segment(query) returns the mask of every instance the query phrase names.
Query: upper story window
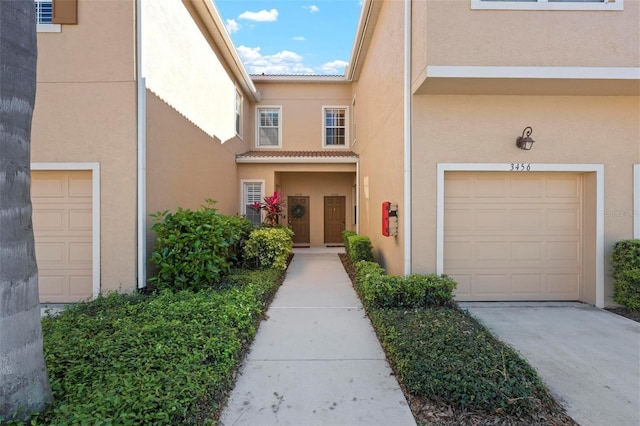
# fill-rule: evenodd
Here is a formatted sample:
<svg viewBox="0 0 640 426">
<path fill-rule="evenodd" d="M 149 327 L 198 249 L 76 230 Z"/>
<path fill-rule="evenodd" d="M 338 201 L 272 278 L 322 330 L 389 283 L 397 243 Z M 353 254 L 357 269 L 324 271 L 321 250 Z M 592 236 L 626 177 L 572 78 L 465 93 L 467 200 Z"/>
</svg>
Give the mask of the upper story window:
<svg viewBox="0 0 640 426">
<path fill-rule="evenodd" d="M 323 106 L 323 147 L 348 147 L 348 107 L 340 106 Z"/>
<path fill-rule="evenodd" d="M 239 92 L 237 91 L 236 90 L 235 99 L 235 131 L 238 136 L 241 136 L 242 124 L 242 98 Z"/>
<path fill-rule="evenodd" d="M 504 10 L 508 9 L 519 10 L 623 10 L 623 0 L 471 0 L 471 9 L 485 9 Z"/>
<path fill-rule="evenodd" d="M 35 4 L 37 23 L 37 32 L 61 32 L 61 24 L 70 25 L 75 25 L 78 21 L 78 11 L 77 0 L 34 0 Z"/>
<path fill-rule="evenodd" d="M 35 2 L 37 21 L 38 24 L 53 24 L 53 4 L 52 0 L 36 0 Z"/>
<path fill-rule="evenodd" d="M 257 140 L 256 145 L 259 147 L 282 147 L 281 111 L 282 113 L 281 107 L 277 106 L 257 107 Z"/>
</svg>

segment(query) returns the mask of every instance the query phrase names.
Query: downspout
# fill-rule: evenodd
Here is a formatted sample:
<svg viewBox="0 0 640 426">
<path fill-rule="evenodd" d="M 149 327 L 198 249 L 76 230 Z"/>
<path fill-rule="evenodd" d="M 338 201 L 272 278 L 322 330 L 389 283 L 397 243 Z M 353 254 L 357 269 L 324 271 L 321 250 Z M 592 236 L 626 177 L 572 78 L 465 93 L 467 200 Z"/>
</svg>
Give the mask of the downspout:
<svg viewBox="0 0 640 426">
<path fill-rule="evenodd" d="M 412 194 L 411 183 L 412 178 L 411 163 L 411 116 L 412 112 L 411 107 L 411 0 L 405 0 L 404 21 L 405 21 L 404 30 L 404 212 L 403 216 L 404 220 L 404 274 L 409 275 L 412 271 L 412 206 L 411 198 Z"/>
<path fill-rule="evenodd" d="M 142 8 L 142 0 L 136 0 L 136 70 L 137 92 L 137 284 L 138 290 L 146 287 L 147 278 L 146 275 L 146 85 L 143 77 L 142 62 L 142 20 L 141 16 Z"/>
<path fill-rule="evenodd" d="M 354 218 L 356 222 L 356 229 L 355 231 L 358 235 L 360 232 L 360 216 L 361 218 L 360 209 L 360 170 L 359 157 L 356 161 L 356 198 L 355 202 L 356 206 L 356 217 Z"/>
</svg>

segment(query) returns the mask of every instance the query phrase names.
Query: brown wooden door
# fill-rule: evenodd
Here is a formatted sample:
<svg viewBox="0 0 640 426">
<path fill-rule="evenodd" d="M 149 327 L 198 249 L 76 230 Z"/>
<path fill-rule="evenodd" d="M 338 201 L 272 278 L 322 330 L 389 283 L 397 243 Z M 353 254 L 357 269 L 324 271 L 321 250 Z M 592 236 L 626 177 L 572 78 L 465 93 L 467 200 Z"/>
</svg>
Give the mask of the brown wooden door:
<svg viewBox="0 0 640 426">
<path fill-rule="evenodd" d="M 298 196 L 294 197 L 290 196 L 287 201 L 288 215 L 288 222 L 290 227 L 294 233 L 293 240 L 293 244 L 310 244 L 310 233 L 309 210 L 309 196 Z"/>
<path fill-rule="evenodd" d="M 325 244 L 336 243 L 343 243 L 342 232 L 345 228 L 345 204 L 346 204 L 344 196 L 328 196 L 324 198 L 324 238 Z"/>
</svg>

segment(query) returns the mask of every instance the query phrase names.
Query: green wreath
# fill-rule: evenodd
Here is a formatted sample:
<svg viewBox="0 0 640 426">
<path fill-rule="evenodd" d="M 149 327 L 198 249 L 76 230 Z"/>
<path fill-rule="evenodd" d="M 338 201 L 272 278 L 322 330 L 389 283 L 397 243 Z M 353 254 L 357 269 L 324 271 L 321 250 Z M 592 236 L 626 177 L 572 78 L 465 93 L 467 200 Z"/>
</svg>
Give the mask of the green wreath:
<svg viewBox="0 0 640 426">
<path fill-rule="evenodd" d="M 305 211 L 305 207 L 299 203 L 291 208 L 291 216 L 294 218 L 300 218 L 304 215 Z"/>
</svg>

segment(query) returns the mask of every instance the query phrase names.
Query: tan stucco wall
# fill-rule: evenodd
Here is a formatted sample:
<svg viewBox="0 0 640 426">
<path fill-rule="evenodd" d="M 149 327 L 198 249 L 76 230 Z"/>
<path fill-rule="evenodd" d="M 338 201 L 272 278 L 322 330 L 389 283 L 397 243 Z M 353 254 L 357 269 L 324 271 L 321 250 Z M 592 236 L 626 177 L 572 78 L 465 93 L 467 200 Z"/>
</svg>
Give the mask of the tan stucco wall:
<svg viewBox="0 0 640 426">
<path fill-rule="evenodd" d="M 502 10 L 471 10 L 470 0 L 450 1 L 439 0 L 412 3 L 419 11 L 426 6 L 426 11 L 421 11 L 426 17 L 426 35 L 420 31 L 414 34 L 426 37 L 427 63 L 413 65 L 420 69 L 427 65 L 530 66 L 638 67 L 640 63 L 640 34 L 638 30 L 639 2 L 635 0 L 624 0 L 624 11 L 534 11 Z M 400 10 L 402 2 L 393 2 Z M 422 41 L 418 40 L 416 47 L 421 47 Z"/>
<path fill-rule="evenodd" d="M 605 216 L 604 230 L 605 260 L 605 303 L 610 305 L 612 294 L 608 258 L 612 245 L 619 240 L 633 237 L 633 215 L 624 213 L 633 211 L 632 165 L 640 160 L 640 104 L 637 97 L 451 96 L 415 96 L 414 101 L 413 134 L 413 271 L 419 273 L 436 271 L 436 163 L 561 163 L 604 164 L 604 190 Z M 535 145 L 531 151 L 517 150 L 515 140 L 526 126 L 532 126 Z"/>
<path fill-rule="evenodd" d="M 351 85 L 343 84 L 319 83 L 315 84 L 293 83 L 286 84 L 280 83 L 257 83 L 256 86 L 262 96 L 262 101 L 252 107 L 252 116 L 254 123 L 256 119 L 255 107 L 264 106 L 282 106 L 282 150 L 323 150 L 323 106 L 343 106 L 351 109 Z M 250 149 L 262 149 L 255 146 L 256 135 L 252 133 Z M 275 147 L 264 147 L 269 150 Z M 350 149 L 349 145 L 343 149 Z"/>
<path fill-rule="evenodd" d="M 214 44 L 206 38 L 183 3 L 179 1 L 142 1 L 142 15 L 143 35 L 142 39 L 143 71 L 147 87 L 158 96 L 185 116 L 210 136 L 217 137 L 223 142 L 235 137 L 235 105 L 236 83 L 216 53 Z"/>
<path fill-rule="evenodd" d="M 403 245 L 404 225 L 402 221 L 404 196 L 403 165 L 403 53 L 401 48 L 403 41 L 403 31 L 402 27 L 403 9 L 401 2 L 384 2 L 380 14 L 365 61 L 359 81 L 354 84 L 356 127 L 357 136 L 353 150 L 360 155 L 360 233 L 371 238 L 377 260 L 385 266 L 390 274 L 403 274 Z M 399 237 L 385 237 L 381 235 L 382 205 L 385 200 L 399 204 Z"/>
<path fill-rule="evenodd" d="M 147 213 L 152 214 L 163 210 L 176 211 L 178 207 L 195 210 L 206 204 L 206 199 L 216 200 L 215 208 L 223 214 L 234 215 L 239 213 L 238 173 L 235 162 L 236 152 L 243 143 L 235 139 L 222 144 L 217 139 L 212 138 L 148 90 L 147 93 Z M 155 235 L 150 229 L 154 222 L 149 216 L 147 222 L 147 256 L 151 256 L 155 242 Z M 154 268 L 150 267 L 149 276 L 154 275 Z"/>
<path fill-rule="evenodd" d="M 136 285 L 136 130 L 135 97 L 136 91 L 134 57 L 135 37 L 134 16 L 135 6 L 132 0 L 100 1 L 80 0 L 78 6 L 78 25 L 63 25 L 61 33 L 38 33 L 38 83 L 32 131 L 32 162 L 96 162 L 100 163 L 101 201 L 100 223 L 101 227 L 101 290 L 134 290 Z"/>
</svg>

